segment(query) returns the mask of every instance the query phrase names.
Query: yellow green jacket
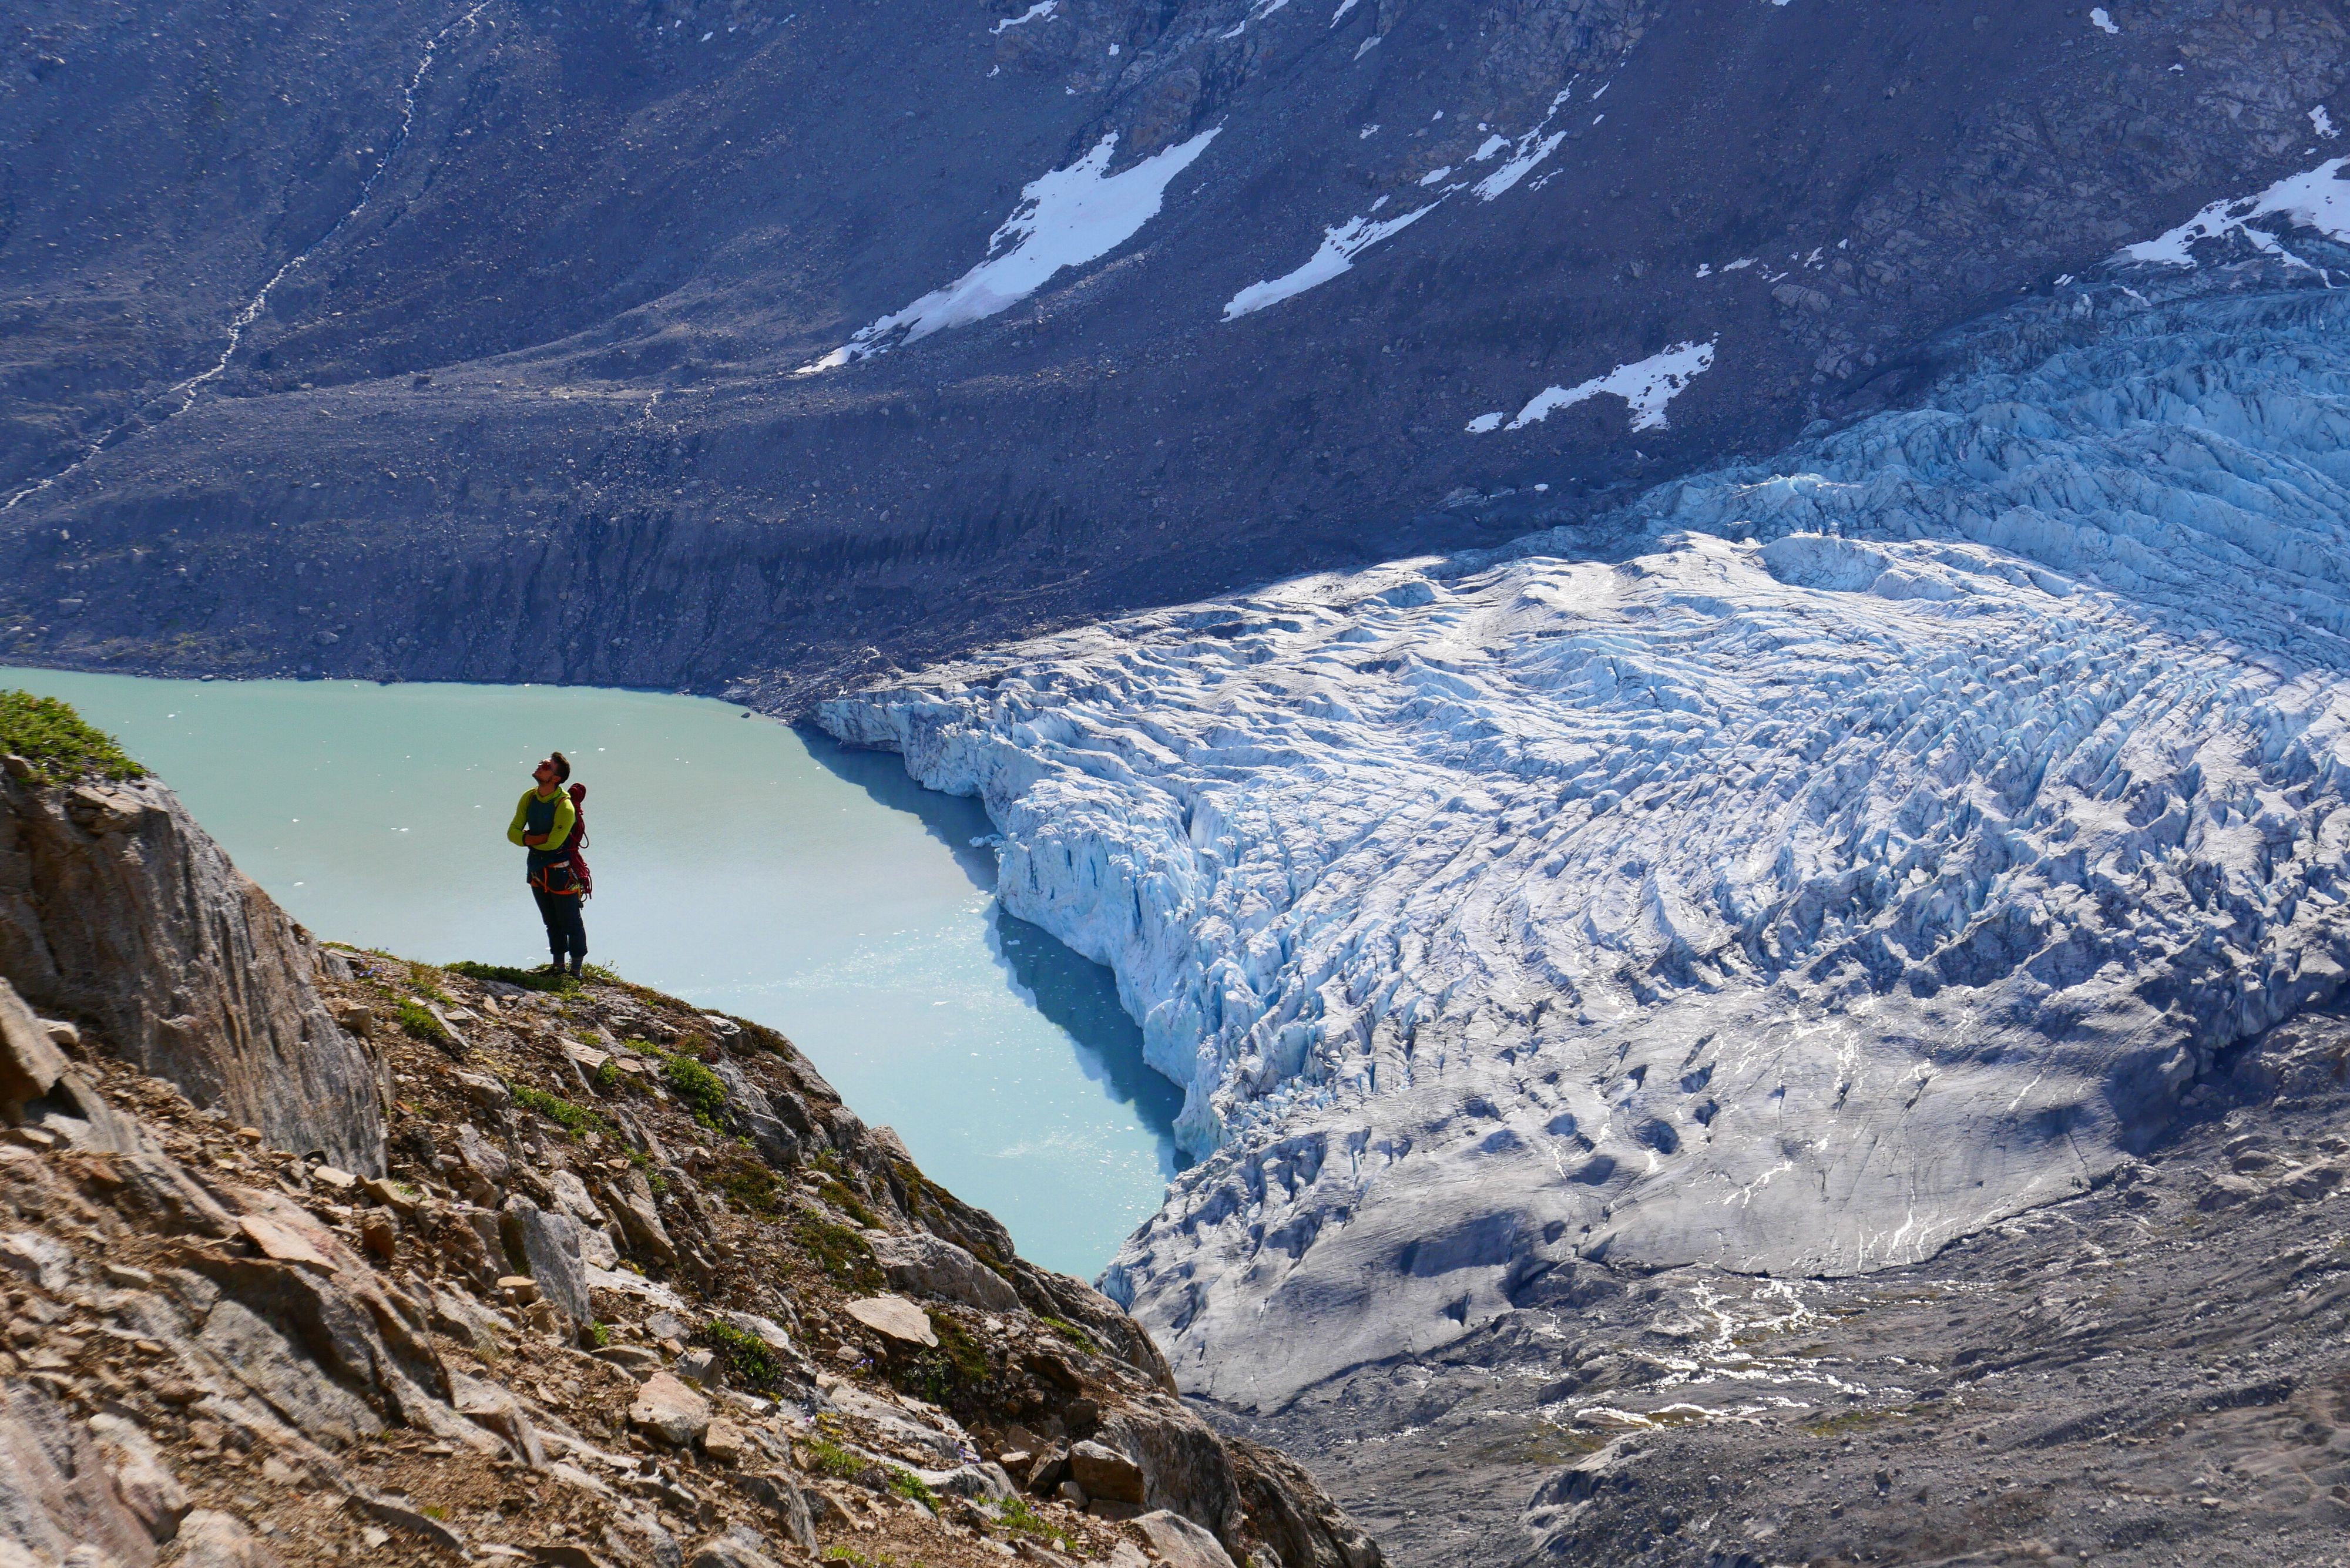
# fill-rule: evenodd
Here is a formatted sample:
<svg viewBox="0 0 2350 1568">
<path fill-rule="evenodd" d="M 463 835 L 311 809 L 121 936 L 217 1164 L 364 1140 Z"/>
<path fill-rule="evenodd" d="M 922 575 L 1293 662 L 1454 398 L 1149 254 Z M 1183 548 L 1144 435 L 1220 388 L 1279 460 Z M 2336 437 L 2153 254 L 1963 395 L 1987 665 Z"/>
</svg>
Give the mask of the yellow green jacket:
<svg viewBox="0 0 2350 1568">
<path fill-rule="evenodd" d="M 577 821 L 577 812 L 567 792 L 559 787 L 552 797 L 541 796 L 534 785 L 523 793 L 507 832 L 510 843 L 528 848 L 527 870 L 534 873 L 564 856 Z M 525 845 L 525 834 L 546 833 L 545 846 L 534 847 Z"/>
</svg>

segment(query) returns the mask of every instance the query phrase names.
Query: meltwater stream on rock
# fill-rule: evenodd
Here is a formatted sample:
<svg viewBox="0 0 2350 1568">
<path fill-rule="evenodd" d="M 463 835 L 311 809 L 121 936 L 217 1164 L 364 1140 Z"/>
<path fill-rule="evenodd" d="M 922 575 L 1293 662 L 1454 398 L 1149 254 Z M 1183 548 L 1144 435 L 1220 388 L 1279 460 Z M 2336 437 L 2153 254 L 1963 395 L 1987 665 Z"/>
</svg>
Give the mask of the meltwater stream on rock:
<svg viewBox="0 0 2350 1568">
<path fill-rule="evenodd" d="M 1027 1257 L 1090 1278 L 1157 1205 L 1176 1159 L 1170 1131 L 1181 1093 L 1141 1063 L 1139 1031 L 1119 1008 L 1110 975 L 997 906 L 992 830 L 979 804 L 920 790 L 894 757 L 847 750 L 711 701 L 606 690 L 310 681 L 200 682 L 14 669 L 0 682 L 66 699 L 166 779 L 244 869 L 321 936 L 434 961 L 545 962 L 539 926 L 504 826 L 534 759 L 562 748 L 585 784 L 597 896 L 587 908 L 591 958 L 632 980 L 775 1026 L 798 1044 L 863 1116 L 895 1127 L 927 1173 L 1003 1220 Z"/>
</svg>

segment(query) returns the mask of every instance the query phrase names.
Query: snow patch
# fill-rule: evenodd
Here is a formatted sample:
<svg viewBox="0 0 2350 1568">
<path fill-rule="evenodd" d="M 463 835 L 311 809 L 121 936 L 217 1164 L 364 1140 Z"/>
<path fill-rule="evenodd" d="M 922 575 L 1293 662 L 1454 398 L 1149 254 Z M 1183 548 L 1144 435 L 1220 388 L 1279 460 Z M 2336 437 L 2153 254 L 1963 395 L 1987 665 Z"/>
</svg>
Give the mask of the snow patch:
<svg viewBox="0 0 2350 1568">
<path fill-rule="evenodd" d="M 2311 109 L 2307 114 L 2317 135 L 2323 140 L 2333 140 L 2338 138 L 2339 130 L 2331 120 L 2326 106 L 2320 105 Z"/>
<path fill-rule="evenodd" d="M 2275 236 L 2250 225 L 2258 219 L 2278 215 L 2316 229 L 2335 241 L 2350 240 L 2350 183 L 2340 177 L 2350 159 L 2335 158 L 2301 174 L 2287 177 L 2255 195 L 2213 202 L 2186 222 L 2155 238 L 2126 246 L 2114 260 L 2179 266 L 2196 265 L 2190 248 L 2198 243 L 2237 234 L 2266 254 L 2290 258 Z"/>
<path fill-rule="evenodd" d="M 1058 0 L 1035 0 L 1035 4 L 1020 16 L 998 20 L 990 30 L 992 36 L 1000 35 L 1010 28 L 1035 21 L 1050 19 L 1057 9 Z"/>
<path fill-rule="evenodd" d="M 1667 405 L 1713 362 L 1715 343 L 1687 341 L 1640 361 L 1624 365 L 1570 388 L 1552 386 L 1528 401 L 1506 428 L 1514 431 L 1546 419 L 1552 413 L 1604 394 L 1622 398 L 1628 407 L 1631 431 L 1667 428 Z M 1501 427 L 1502 414 L 1489 412 L 1466 426 L 1472 433 L 1485 433 Z"/>
<path fill-rule="evenodd" d="M 1164 149 L 1115 176 L 1107 172 L 1118 133 L 1109 132 L 1078 162 L 1040 177 L 1024 189 L 1022 202 L 991 237 L 988 258 L 952 283 L 858 330 L 847 344 L 795 372 L 800 376 L 837 368 L 914 342 L 938 331 L 984 319 L 1027 297 L 1060 271 L 1092 262 L 1128 241 L 1159 211 L 1167 185 L 1203 152 L 1222 128 L 1211 128 L 1183 143 Z"/>
<path fill-rule="evenodd" d="M 2120 29 L 2105 8 L 2097 7 L 2090 11 L 2089 19 L 2093 26 L 2107 35 L 2119 35 Z"/>
<path fill-rule="evenodd" d="M 1225 306 L 1222 319 L 1228 322 L 1287 299 L 1340 275 L 1352 268 L 1355 255 L 1404 230 L 1442 202 L 1442 197 L 1425 206 L 1378 223 L 1358 216 L 1346 224 L 1326 230 L 1321 246 L 1305 264 L 1280 277 L 1253 284 L 1237 293 Z"/>
</svg>

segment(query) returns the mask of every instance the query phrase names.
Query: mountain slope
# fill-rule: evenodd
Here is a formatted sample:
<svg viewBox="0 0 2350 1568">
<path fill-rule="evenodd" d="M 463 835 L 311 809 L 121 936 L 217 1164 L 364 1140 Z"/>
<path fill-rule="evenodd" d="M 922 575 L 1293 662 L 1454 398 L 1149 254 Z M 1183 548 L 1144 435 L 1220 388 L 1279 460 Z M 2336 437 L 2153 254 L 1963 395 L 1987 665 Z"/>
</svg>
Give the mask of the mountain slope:
<svg viewBox="0 0 2350 1568">
<path fill-rule="evenodd" d="M 1003 5 L 939 17 L 901 5 L 546 6 L 384 7 L 357 28 L 201 5 L 152 24 L 36 7 L 0 105 L 13 154 L 0 265 L 15 322 L 3 396 L 15 504 L 0 519 L 16 654 L 81 662 L 724 686 L 796 706 L 840 678 L 1054 623 L 1481 534 L 1445 497 L 1546 483 L 1545 509 L 1906 396 L 1930 334 L 2273 176 L 2311 145 L 2344 62 L 2334 8 L 2168 2 L 2085 16 L 2017 3 L 1900 11 L 1834 0 L 1649 7 L 1626 1 Z M 1678 382 L 1633 369 L 1679 350 Z M 387 581 L 434 582 L 443 594 L 384 596 Z"/>
</svg>

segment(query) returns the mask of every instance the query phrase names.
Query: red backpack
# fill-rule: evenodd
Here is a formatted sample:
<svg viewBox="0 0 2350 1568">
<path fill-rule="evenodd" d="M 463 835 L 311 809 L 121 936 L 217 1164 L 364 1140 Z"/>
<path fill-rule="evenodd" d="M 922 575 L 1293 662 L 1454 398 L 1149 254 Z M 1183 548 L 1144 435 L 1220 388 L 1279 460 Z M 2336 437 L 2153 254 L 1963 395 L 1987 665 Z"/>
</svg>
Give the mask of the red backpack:
<svg viewBox="0 0 2350 1568">
<path fill-rule="evenodd" d="M 588 863 L 581 852 L 588 842 L 588 832 L 584 811 L 584 801 L 587 791 L 584 784 L 574 783 L 567 787 L 575 810 L 575 827 L 567 848 L 568 857 L 582 901 L 592 897 L 592 876 Z"/>
</svg>

